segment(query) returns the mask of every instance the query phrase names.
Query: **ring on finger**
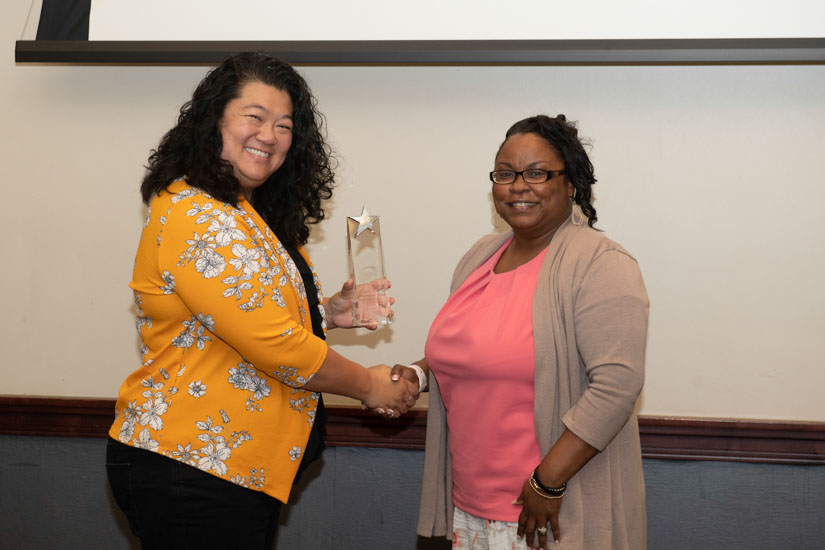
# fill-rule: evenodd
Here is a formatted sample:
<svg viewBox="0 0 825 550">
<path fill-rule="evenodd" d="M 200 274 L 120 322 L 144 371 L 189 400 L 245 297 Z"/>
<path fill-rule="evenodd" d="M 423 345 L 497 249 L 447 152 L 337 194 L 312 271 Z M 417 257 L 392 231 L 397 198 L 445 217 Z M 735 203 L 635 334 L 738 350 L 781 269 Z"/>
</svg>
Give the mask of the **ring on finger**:
<svg viewBox="0 0 825 550">
<path fill-rule="evenodd" d="M 536 529 L 536 530 L 539 534 L 543 535 L 547 533 L 547 528 L 543 526 Z"/>
</svg>

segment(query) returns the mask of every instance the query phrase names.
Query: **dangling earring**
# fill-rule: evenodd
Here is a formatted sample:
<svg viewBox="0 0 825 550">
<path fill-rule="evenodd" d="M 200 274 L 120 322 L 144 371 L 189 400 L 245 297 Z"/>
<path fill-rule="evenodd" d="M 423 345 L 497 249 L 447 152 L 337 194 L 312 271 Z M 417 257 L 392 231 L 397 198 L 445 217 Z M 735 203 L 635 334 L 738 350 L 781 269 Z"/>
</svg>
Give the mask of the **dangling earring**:
<svg viewBox="0 0 825 550">
<path fill-rule="evenodd" d="M 570 197 L 571 207 L 572 211 L 571 218 L 571 224 L 578 226 L 585 224 L 586 218 L 579 204 L 575 202 L 576 193 L 576 189 L 574 187 L 573 193 Z"/>
</svg>

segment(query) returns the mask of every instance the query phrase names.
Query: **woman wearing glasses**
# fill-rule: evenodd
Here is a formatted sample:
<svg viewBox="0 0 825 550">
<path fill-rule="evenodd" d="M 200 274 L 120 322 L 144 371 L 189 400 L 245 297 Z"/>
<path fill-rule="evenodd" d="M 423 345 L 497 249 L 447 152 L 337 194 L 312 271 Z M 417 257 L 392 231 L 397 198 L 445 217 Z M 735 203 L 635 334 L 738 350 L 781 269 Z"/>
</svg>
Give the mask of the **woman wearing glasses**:
<svg viewBox="0 0 825 550">
<path fill-rule="evenodd" d="M 645 499 L 638 428 L 634 407 L 643 384 L 649 302 L 637 263 L 622 247 L 591 227 L 597 219 L 592 201 L 593 168 L 573 125 L 561 114 L 555 118 L 536 115 L 510 127 L 490 173 L 495 209 L 513 230 L 505 235 L 488 235 L 475 244 L 460 261 L 454 273 L 450 297 L 434 321 L 427 340 L 424 359 L 409 367 L 395 365 L 392 376 L 425 382 L 424 373 L 431 369 L 426 461 L 418 534 L 453 536 L 453 548 L 502 548 L 548 547 L 548 541 L 557 541 L 555 548 L 633 550 L 646 547 Z"/>
</svg>

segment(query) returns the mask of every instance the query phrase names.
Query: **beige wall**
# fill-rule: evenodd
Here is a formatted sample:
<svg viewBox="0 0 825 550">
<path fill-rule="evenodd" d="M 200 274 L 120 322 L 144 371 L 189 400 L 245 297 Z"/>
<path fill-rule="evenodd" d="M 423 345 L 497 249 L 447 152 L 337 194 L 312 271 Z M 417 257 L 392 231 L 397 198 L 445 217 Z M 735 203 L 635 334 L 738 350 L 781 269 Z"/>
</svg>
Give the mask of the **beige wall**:
<svg viewBox="0 0 825 550">
<path fill-rule="evenodd" d="M 453 265 L 474 239 L 495 228 L 486 175 L 505 129 L 515 120 L 537 112 L 562 113 L 580 121 L 581 132 L 592 139 L 600 227 L 639 258 L 652 302 L 647 381 L 640 407 L 643 414 L 813 420 L 825 420 L 820 388 L 825 387 L 825 215 L 825 178 L 821 159 L 825 144 L 825 66 L 682 67 L 301 67 L 329 122 L 329 139 L 340 155 L 339 187 L 328 207 L 328 220 L 314 231 L 309 249 L 330 294 L 346 277 L 345 217 L 359 213 L 362 204 L 381 216 L 387 266 L 396 299 L 397 323 L 373 334 L 334 331 L 329 338 L 339 351 L 366 364 L 412 360 L 420 356 L 429 324 L 445 298 Z M 0 248 L 5 267 L 0 273 L 0 342 L 3 352 L 0 393 L 114 397 L 122 380 L 138 363 L 129 278 L 143 214 L 137 190 L 147 156 L 207 67 L 151 67 L 15 65 L 12 42 L 21 36 L 29 0 L 5 2 L 0 23 L 4 47 L 0 53 L 0 165 L 4 169 Z"/>
</svg>

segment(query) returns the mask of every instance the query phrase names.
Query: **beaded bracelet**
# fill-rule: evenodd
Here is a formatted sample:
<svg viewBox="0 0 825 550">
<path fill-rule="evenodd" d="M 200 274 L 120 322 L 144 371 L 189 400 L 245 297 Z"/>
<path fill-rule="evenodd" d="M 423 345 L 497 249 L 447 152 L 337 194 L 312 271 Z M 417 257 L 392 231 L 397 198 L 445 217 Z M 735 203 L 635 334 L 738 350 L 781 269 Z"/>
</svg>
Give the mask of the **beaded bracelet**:
<svg viewBox="0 0 825 550">
<path fill-rule="evenodd" d="M 557 495 L 551 495 L 547 494 L 538 486 L 536 481 L 534 480 L 532 474 L 529 479 L 529 482 L 534 491 L 540 496 L 547 499 L 559 499 L 564 496 L 564 492 Z"/>
<path fill-rule="evenodd" d="M 567 486 L 565 482 L 559 487 L 548 487 L 541 482 L 538 476 L 538 466 L 531 474 L 530 478 L 531 484 L 534 488 L 552 497 L 559 497 L 564 495 Z"/>
</svg>

